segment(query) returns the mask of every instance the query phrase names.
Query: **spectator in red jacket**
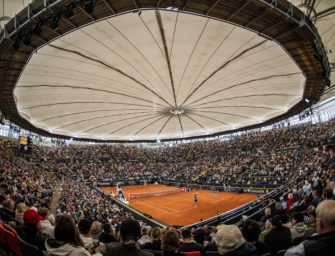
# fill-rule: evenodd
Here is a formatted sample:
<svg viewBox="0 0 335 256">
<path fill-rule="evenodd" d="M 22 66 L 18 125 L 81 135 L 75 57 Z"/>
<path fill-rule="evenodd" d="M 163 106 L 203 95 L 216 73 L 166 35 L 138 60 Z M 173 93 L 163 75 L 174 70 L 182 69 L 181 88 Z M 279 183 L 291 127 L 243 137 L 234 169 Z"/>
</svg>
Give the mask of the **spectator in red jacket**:
<svg viewBox="0 0 335 256">
<path fill-rule="evenodd" d="M 290 209 L 290 207 L 294 202 L 293 195 L 294 194 L 290 193 L 288 194 L 288 198 L 286 202 L 287 206 L 285 212 L 288 213 Z"/>
</svg>

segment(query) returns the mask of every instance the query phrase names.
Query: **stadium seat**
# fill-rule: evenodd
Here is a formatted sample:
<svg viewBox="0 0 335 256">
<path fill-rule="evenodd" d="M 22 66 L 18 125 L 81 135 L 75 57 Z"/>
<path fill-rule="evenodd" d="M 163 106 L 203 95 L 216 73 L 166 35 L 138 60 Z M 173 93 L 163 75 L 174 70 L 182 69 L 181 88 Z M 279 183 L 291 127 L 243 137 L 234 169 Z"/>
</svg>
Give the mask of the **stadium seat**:
<svg viewBox="0 0 335 256">
<path fill-rule="evenodd" d="M 23 256 L 20 244 L 17 238 L 17 232 L 11 227 L 5 224 L 1 226 L 3 227 L 3 229 L 2 231 L 7 242 L 11 250 L 18 256 Z"/>
<path fill-rule="evenodd" d="M 41 252 L 37 246 L 31 244 L 26 242 L 18 236 L 17 238 L 21 246 L 21 249 L 23 253 L 23 256 L 43 256 L 43 253 Z"/>
<path fill-rule="evenodd" d="M 0 242 L 5 245 L 7 242 L 5 235 L 6 230 L 4 228 L 2 224 L 0 224 Z"/>
<path fill-rule="evenodd" d="M 196 251 L 192 252 L 181 252 L 187 256 L 201 256 L 201 252 L 199 251 Z"/>
</svg>

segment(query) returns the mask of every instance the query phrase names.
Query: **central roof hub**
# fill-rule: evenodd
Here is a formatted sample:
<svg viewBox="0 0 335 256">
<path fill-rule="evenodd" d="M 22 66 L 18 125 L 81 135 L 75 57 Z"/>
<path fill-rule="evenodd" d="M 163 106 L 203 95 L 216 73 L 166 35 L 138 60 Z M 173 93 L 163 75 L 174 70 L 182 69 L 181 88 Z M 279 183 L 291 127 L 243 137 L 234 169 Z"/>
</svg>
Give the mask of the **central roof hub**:
<svg viewBox="0 0 335 256">
<path fill-rule="evenodd" d="M 170 112 L 171 114 L 180 115 L 178 114 L 183 114 L 184 112 L 184 110 L 182 109 L 171 109 Z"/>
</svg>

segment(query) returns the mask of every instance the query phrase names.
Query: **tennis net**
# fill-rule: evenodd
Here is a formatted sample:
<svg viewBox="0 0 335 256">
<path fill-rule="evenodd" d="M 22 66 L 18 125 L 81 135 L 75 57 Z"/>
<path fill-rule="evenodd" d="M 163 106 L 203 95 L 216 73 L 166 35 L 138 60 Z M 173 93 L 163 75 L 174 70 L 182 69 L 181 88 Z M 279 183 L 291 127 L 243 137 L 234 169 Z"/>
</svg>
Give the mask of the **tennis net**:
<svg viewBox="0 0 335 256">
<path fill-rule="evenodd" d="M 150 192 L 138 193 L 133 193 L 129 195 L 129 200 L 145 198 L 152 197 L 156 197 L 161 196 L 178 193 L 182 192 L 186 192 L 186 188 L 182 187 L 184 188 L 178 188 L 169 190 L 159 191 Z"/>
</svg>

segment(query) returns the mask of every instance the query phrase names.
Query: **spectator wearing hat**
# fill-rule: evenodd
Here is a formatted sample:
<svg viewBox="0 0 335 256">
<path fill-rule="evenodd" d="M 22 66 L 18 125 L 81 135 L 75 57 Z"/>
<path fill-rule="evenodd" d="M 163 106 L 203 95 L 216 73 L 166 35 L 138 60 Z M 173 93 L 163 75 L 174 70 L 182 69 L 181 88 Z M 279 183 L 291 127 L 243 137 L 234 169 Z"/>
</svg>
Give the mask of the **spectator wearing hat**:
<svg viewBox="0 0 335 256">
<path fill-rule="evenodd" d="M 266 235 L 264 241 L 265 243 L 270 249 L 271 254 L 274 255 L 280 250 L 285 250 L 292 246 L 292 240 L 291 233 L 290 229 L 282 225 L 282 220 L 281 216 L 277 215 L 272 218 L 270 222 L 271 224 L 271 228 L 270 232 Z"/>
<path fill-rule="evenodd" d="M 105 255 L 108 256 L 112 256 L 116 255 L 121 256 L 153 256 L 153 254 L 148 252 L 146 252 L 138 248 L 138 244 L 137 241 L 141 236 L 141 230 L 139 222 L 134 220 L 127 220 L 123 222 L 122 223 L 120 229 L 120 244 L 111 246 L 107 245 Z"/>
<path fill-rule="evenodd" d="M 321 202 L 318 206 L 316 210 L 317 230 L 318 235 L 313 236 L 309 238 L 306 242 L 290 249 L 286 252 L 285 256 L 326 256 L 335 255 L 335 249 L 334 245 L 335 237 L 335 200 L 326 200 Z"/>
<path fill-rule="evenodd" d="M 36 246 L 41 250 L 45 250 L 45 241 L 47 237 L 47 236 L 42 234 L 42 230 L 40 222 L 40 217 L 36 211 L 32 209 L 29 209 L 24 212 L 23 220 L 24 218 L 24 224 L 22 230 L 19 231 L 19 234 L 20 238 L 26 242 Z"/>
<path fill-rule="evenodd" d="M 80 237 L 84 244 L 84 247 L 87 249 L 93 246 L 93 239 L 91 234 L 91 230 L 92 222 L 89 220 L 85 218 L 81 220 L 80 220 L 78 224 L 79 231 L 80 233 Z"/>
<path fill-rule="evenodd" d="M 256 247 L 252 245 L 245 243 L 242 233 L 236 225 L 225 225 L 218 231 L 216 236 L 214 240 L 217 246 L 219 255 L 232 256 L 257 256 L 257 254 Z"/>
<path fill-rule="evenodd" d="M 256 247 L 257 253 L 258 255 L 262 255 L 270 252 L 268 247 L 265 244 L 258 241 L 261 230 L 259 225 L 258 222 L 257 222 L 253 220 L 246 220 L 242 225 L 242 231 L 241 229 L 244 239 L 245 239 L 247 244 L 250 244 Z"/>
<path fill-rule="evenodd" d="M 202 253 L 200 254 L 203 256 L 205 255 L 204 247 L 201 244 L 193 242 L 192 239 L 192 237 L 190 229 L 186 229 L 182 230 L 182 238 L 183 242 L 180 246 L 178 250 L 178 251 L 183 252 L 194 252 L 198 251 Z"/>
</svg>

